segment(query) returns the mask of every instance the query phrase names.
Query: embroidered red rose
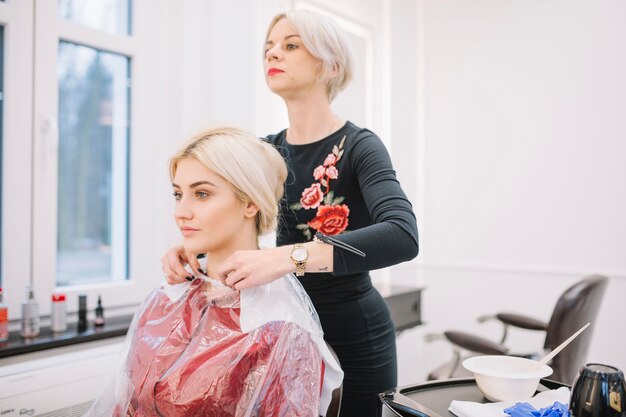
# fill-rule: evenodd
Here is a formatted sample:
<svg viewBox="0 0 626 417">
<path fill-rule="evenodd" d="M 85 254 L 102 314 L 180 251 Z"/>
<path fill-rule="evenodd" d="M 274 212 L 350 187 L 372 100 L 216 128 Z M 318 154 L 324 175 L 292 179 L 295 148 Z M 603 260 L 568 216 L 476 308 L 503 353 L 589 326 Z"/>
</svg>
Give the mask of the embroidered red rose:
<svg viewBox="0 0 626 417">
<path fill-rule="evenodd" d="M 324 177 L 326 170 L 324 166 L 320 165 L 321 166 L 316 167 L 313 173 L 314 178 L 319 181 L 320 180 Z"/>
<path fill-rule="evenodd" d="M 332 150 L 326 157 L 323 164 L 315 167 L 312 174 L 316 182 L 302 192 L 300 200 L 289 205 L 290 209 L 295 211 L 313 209 L 317 209 L 316 217 L 310 221 L 297 224 L 296 229 L 301 231 L 307 240 L 312 240 L 312 228 L 328 235 L 336 235 L 346 230 L 348 226 L 349 207 L 341 202 L 345 201 L 345 196 L 335 195 L 335 190 L 331 188 L 331 182 L 339 179 L 339 170 L 336 166 L 343 156 L 346 135 L 337 144 L 333 145 Z"/>
<path fill-rule="evenodd" d="M 300 202 L 303 208 L 308 209 L 313 209 L 319 206 L 323 199 L 323 193 L 321 189 L 321 185 L 318 183 L 316 183 L 309 187 L 302 192 L 302 196 Z"/>
<path fill-rule="evenodd" d="M 330 166 L 325 170 L 325 174 L 327 175 L 329 179 L 337 179 L 338 177 L 338 171 L 336 167 L 334 166 Z"/>
<path fill-rule="evenodd" d="M 323 164 L 324 166 L 328 166 L 333 165 L 337 162 L 337 158 L 334 154 L 330 153 L 326 158 Z"/>
<path fill-rule="evenodd" d="M 344 231 L 348 225 L 348 218 L 350 210 L 346 204 L 332 206 L 324 205 L 319 207 L 315 218 L 308 222 L 308 225 L 312 228 L 317 230 L 323 234 L 331 236 L 336 235 Z"/>
</svg>

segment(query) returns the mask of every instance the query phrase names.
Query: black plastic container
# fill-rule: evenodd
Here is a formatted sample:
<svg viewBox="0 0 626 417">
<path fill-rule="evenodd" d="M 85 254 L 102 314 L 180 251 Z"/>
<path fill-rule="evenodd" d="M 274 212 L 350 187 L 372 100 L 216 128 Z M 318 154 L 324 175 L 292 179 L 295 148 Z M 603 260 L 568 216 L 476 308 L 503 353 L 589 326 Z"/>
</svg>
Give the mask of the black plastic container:
<svg viewBox="0 0 626 417">
<path fill-rule="evenodd" d="M 78 316 L 77 329 L 78 333 L 85 332 L 87 329 L 88 322 L 87 321 L 87 295 L 79 295 Z"/>
<path fill-rule="evenodd" d="M 571 417 L 626 417 L 626 384 L 623 372 L 617 368 L 607 365 L 591 363 L 582 367 L 573 385 L 570 401 L 570 411 Z"/>
</svg>

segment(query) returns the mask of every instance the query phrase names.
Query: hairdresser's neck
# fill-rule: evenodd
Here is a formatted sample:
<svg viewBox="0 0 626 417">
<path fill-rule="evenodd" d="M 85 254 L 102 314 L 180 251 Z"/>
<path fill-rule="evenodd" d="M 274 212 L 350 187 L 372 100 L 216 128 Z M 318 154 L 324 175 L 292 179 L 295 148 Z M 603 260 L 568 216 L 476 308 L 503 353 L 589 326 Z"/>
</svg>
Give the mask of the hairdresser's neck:
<svg viewBox="0 0 626 417">
<path fill-rule="evenodd" d="M 311 91 L 305 94 L 300 95 L 284 99 L 287 107 L 289 120 L 289 126 L 287 134 L 287 141 L 292 144 L 305 144 L 314 142 L 324 138 L 339 128 L 341 124 L 340 120 L 333 112 L 325 92 L 321 91 Z"/>
</svg>

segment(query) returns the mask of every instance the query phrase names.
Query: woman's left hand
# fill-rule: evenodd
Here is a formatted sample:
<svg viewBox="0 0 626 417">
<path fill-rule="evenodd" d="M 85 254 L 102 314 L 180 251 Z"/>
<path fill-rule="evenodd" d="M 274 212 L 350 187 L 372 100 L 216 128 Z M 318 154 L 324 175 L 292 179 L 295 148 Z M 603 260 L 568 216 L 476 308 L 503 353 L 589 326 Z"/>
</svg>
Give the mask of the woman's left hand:
<svg viewBox="0 0 626 417">
<path fill-rule="evenodd" d="M 295 270 L 295 267 L 290 258 L 290 247 L 278 247 L 273 248 L 254 250 L 243 250 L 237 251 L 228 258 L 216 269 L 220 280 L 226 285 L 237 290 L 259 286 L 269 283 Z"/>
</svg>

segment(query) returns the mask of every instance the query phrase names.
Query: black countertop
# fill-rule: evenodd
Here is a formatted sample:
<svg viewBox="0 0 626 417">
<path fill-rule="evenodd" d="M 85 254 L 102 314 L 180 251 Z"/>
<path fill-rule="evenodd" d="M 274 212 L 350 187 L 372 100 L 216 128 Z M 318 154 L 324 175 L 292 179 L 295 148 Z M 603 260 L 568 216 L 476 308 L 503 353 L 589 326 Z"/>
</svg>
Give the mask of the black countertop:
<svg viewBox="0 0 626 417">
<path fill-rule="evenodd" d="M 132 315 L 107 319 L 106 325 L 96 328 L 91 321 L 88 327 L 84 332 L 78 332 L 76 323 L 72 324 L 68 324 L 68 330 L 62 333 L 53 333 L 49 327 L 42 327 L 39 335 L 34 338 L 23 338 L 18 331 L 9 333 L 9 340 L 5 342 L 0 342 L 0 358 L 10 357 L 21 354 L 50 349 L 87 342 L 125 335 L 132 319 Z"/>
<path fill-rule="evenodd" d="M 76 323 L 68 325 L 68 330 L 62 333 L 54 333 L 47 327 L 42 327 L 39 335 L 34 338 L 23 338 L 18 331 L 10 332 L 8 341 L 0 343 L 0 358 L 5 358 L 22 354 L 105 339 L 125 335 L 132 319 L 131 315 L 108 318 L 104 326 L 96 328 L 91 321 L 86 331 L 78 332 Z M 381 294 L 389 306 L 397 333 L 421 324 L 421 288 L 392 286 L 387 288 L 378 288 Z"/>
<path fill-rule="evenodd" d="M 485 403 L 489 402 L 483 395 L 479 389 L 474 378 L 460 378 L 426 382 L 415 385 L 399 387 L 394 390 L 378 395 L 382 405 L 381 417 L 457 417 L 449 409 L 450 403 L 454 400 L 468 401 L 480 403 Z M 537 392 L 556 389 L 570 386 L 544 378 L 540 382 Z"/>
</svg>

